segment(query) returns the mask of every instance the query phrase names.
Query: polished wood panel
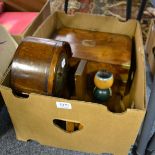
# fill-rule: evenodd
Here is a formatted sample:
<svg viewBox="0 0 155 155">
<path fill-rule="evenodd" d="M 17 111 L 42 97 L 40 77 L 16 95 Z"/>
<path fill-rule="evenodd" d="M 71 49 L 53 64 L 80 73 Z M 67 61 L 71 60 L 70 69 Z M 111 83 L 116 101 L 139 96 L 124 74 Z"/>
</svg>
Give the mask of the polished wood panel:
<svg viewBox="0 0 155 155">
<path fill-rule="evenodd" d="M 67 122 L 66 120 L 66 131 L 69 132 L 73 132 L 74 131 L 75 123 L 71 122 Z"/>
<path fill-rule="evenodd" d="M 56 32 L 56 33 L 51 37 L 57 40 L 66 41 L 70 43 L 73 54 L 73 57 L 90 60 L 100 62 L 121 65 L 126 64 L 130 65 L 132 44 L 131 40 L 128 36 L 103 32 L 90 31 L 86 30 L 82 30 L 70 28 L 62 28 Z"/>
<path fill-rule="evenodd" d="M 87 84 L 86 77 L 86 67 L 87 61 L 85 60 L 81 60 L 75 73 L 75 90 L 76 94 L 75 94 L 78 100 L 84 100 L 84 95 L 85 97 L 87 87 L 86 84 Z"/>
<path fill-rule="evenodd" d="M 68 64 L 68 60 L 70 56 L 71 58 L 71 50 L 69 44 L 65 42 L 57 41 L 46 39 L 40 38 L 28 37 L 23 40 L 23 42 L 18 46 L 17 50 L 13 59 L 13 62 L 11 66 L 11 85 L 14 91 L 28 93 L 34 92 L 36 93 L 48 95 L 53 95 L 57 89 L 63 85 L 65 81 L 65 79 L 61 79 L 61 80 L 58 78 L 64 78 L 64 74 L 63 70 Z"/>
</svg>

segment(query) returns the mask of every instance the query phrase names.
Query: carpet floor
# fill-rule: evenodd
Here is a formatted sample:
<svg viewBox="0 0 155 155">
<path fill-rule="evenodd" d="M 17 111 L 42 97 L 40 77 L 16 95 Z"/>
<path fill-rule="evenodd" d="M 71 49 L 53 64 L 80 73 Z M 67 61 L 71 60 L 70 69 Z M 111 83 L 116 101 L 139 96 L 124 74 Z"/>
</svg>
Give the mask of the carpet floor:
<svg viewBox="0 0 155 155">
<path fill-rule="evenodd" d="M 14 128 L 10 128 L 0 139 L 0 155 L 96 155 L 92 153 L 86 153 L 74 151 L 61 149 L 57 148 L 44 146 L 34 141 L 30 141 L 26 142 L 16 140 Z"/>
</svg>

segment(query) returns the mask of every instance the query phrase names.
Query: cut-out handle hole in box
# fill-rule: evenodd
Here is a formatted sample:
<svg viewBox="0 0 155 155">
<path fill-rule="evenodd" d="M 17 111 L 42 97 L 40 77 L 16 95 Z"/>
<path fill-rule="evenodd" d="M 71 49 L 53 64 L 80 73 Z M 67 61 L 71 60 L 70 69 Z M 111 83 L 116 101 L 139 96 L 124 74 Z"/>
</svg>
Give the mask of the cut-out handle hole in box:
<svg viewBox="0 0 155 155">
<path fill-rule="evenodd" d="M 70 133 L 74 133 L 72 132 L 78 131 L 82 129 L 83 129 L 83 125 L 81 123 L 70 121 L 58 119 L 54 119 L 53 122 L 54 125 L 65 132 Z"/>
</svg>

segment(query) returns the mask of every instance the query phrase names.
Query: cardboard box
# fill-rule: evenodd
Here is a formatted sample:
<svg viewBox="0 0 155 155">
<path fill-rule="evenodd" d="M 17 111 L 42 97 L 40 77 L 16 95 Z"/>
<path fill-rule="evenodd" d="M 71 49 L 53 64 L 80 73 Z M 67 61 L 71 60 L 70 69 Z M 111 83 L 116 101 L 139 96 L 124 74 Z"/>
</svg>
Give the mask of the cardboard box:
<svg viewBox="0 0 155 155">
<path fill-rule="evenodd" d="M 13 35 L 14 39 L 18 42 L 16 43 L 20 43 L 23 37 L 24 38 L 26 36 L 31 36 L 40 24 L 49 16 L 50 12 L 50 1 L 48 0 L 37 0 L 33 1 L 29 0 L 28 1 L 22 0 L 8 0 L 4 1 L 4 11 L 9 12 L 27 12 L 39 12 L 38 16 L 35 18 L 31 24 L 29 24 L 25 30 L 25 31 L 18 35 Z"/>
<path fill-rule="evenodd" d="M 0 52 L 1 50 L 0 55 L 0 83 L 2 79 L 3 81 L 4 74 L 5 76 L 6 71 L 10 64 L 12 60 L 12 58 L 14 55 L 14 51 L 15 51 L 17 47 L 17 43 L 15 41 L 1 25 L 0 28 Z M 0 93 L 0 111 L 1 109 L 1 108 L 4 104 L 4 102 L 2 98 L 1 91 Z"/>
<path fill-rule="evenodd" d="M 1 83 L 0 89 L 11 117 L 15 130 L 17 139 L 19 140 L 26 141 L 30 139 L 37 141 L 41 144 L 73 150 L 97 153 L 111 153 L 117 155 L 126 155 L 134 142 L 142 122 L 145 112 L 145 100 L 146 96 L 145 89 L 145 70 L 144 55 L 141 31 L 139 23 L 134 20 L 130 20 L 127 22 L 119 22 L 116 18 L 84 14 L 77 14 L 74 16 L 68 16 L 63 13 L 58 12 L 48 17 L 44 22 L 37 30 L 34 34 L 34 36 L 41 37 L 50 38 L 53 33 L 62 26 L 89 30 L 125 34 L 134 38 L 136 55 L 136 67 L 137 67 L 130 93 L 126 98 L 129 103 L 133 105 L 132 108 L 127 109 L 127 111 L 122 113 L 113 113 L 107 110 L 107 107 L 99 104 L 88 102 L 74 100 L 70 100 L 48 96 L 41 95 L 33 93 L 29 94 L 28 98 L 24 98 L 18 97 L 13 94 L 9 84 L 9 71 L 8 69 Z M 61 129 L 53 123 L 56 119 L 80 123 L 83 127 L 82 129 L 72 133 L 69 133 Z"/>
<path fill-rule="evenodd" d="M 151 72 L 154 76 L 155 72 L 155 36 L 154 38 L 155 34 L 155 20 L 152 20 L 150 26 L 148 35 L 145 47 L 145 49 L 147 56 L 151 71 Z"/>
</svg>

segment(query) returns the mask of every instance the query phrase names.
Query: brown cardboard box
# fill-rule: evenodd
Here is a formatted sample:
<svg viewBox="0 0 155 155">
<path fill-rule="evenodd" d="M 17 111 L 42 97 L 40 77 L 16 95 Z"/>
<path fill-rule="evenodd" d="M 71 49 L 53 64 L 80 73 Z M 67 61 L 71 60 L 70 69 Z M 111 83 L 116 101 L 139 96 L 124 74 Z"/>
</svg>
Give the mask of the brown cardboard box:
<svg viewBox="0 0 155 155">
<path fill-rule="evenodd" d="M 147 56 L 151 71 L 154 76 L 155 72 L 155 36 L 154 38 L 155 34 L 155 20 L 152 20 L 151 23 L 147 39 L 145 47 L 145 49 Z"/>
<path fill-rule="evenodd" d="M 6 32 L 2 26 L 0 26 L 0 81 L 2 80 L 5 73 L 10 64 L 10 63 L 12 60 L 13 54 L 14 56 L 14 51 L 16 50 L 17 46 L 17 44 L 13 38 Z M 4 104 L 3 101 L 1 94 L 0 92 L 0 107 Z"/>
<path fill-rule="evenodd" d="M 134 37 L 135 43 L 136 59 L 137 67 L 134 79 L 132 84 L 131 91 L 128 97 L 128 101 L 133 105 L 133 108 L 129 109 L 125 112 L 117 114 L 107 110 L 107 107 L 99 104 L 88 102 L 74 100 L 70 100 L 48 96 L 31 93 L 28 98 L 23 98 L 14 96 L 9 85 L 9 69 L 6 73 L 1 83 L 0 89 L 11 117 L 15 130 L 17 139 L 20 140 L 26 141 L 30 139 L 35 140 L 42 144 L 56 147 L 87 152 L 100 153 L 111 153 L 117 155 L 126 155 L 134 142 L 142 122 L 145 112 L 145 72 L 144 55 L 141 31 L 139 23 L 134 20 L 130 20 L 127 22 L 119 22 L 116 18 L 83 14 L 77 14 L 74 16 L 68 16 L 63 13 L 58 12 L 48 17 L 35 33 L 34 36 L 49 38 L 55 30 L 63 26 L 68 27 L 84 29 L 107 32 L 125 34 L 131 37 Z M 75 132 L 71 133 L 64 131 L 54 124 L 55 119 L 65 120 L 82 124 L 83 128 Z"/>
<path fill-rule="evenodd" d="M 26 29 L 23 33 L 19 35 L 15 35 L 13 36 L 17 43 L 20 43 L 23 37 L 32 35 L 37 28 L 50 14 L 50 1 L 48 0 L 25 0 L 5 0 L 4 3 L 6 12 L 7 11 L 24 11 L 31 12 L 36 11 L 34 12 L 39 12 L 38 16 L 35 19 Z"/>
</svg>

